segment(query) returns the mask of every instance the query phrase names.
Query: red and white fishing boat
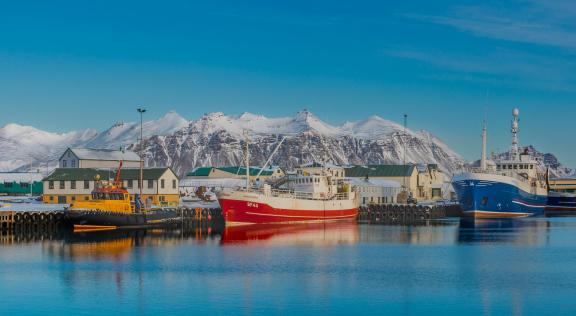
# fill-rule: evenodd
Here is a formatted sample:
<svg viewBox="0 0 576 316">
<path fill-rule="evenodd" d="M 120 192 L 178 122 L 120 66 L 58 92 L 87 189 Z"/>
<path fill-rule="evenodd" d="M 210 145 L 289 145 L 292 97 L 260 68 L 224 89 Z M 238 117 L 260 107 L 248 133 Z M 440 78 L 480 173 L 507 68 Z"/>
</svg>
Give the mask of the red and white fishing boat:
<svg viewBox="0 0 576 316">
<path fill-rule="evenodd" d="M 300 174 L 294 178 L 288 178 L 283 187 L 273 187 L 269 184 L 265 184 L 259 187 L 250 184 L 249 163 L 246 165 L 246 184 L 245 188 L 225 189 L 217 194 L 218 199 L 227 225 L 257 224 L 266 223 L 294 223 L 345 220 L 354 220 L 358 214 L 359 201 L 358 194 L 352 187 L 349 181 L 335 176 L 327 172 L 322 172 L 318 174 Z M 278 149 L 284 140 L 283 139 L 265 165 L 266 166 Z M 249 162 L 249 151 L 247 146 L 245 162 Z"/>
<path fill-rule="evenodd" d="M 353 190 L 348 181 L 343 179 L 335 179 L 331 176 L 321 175 L 312 175 L 308 176 L 299 176 L 293 180 L 293 189 L 273 189 L 268 183 L 259 188 L 252 188 L 247 190 L 244 188 L 224 190 L 218 193 L 218 198 L 227 225 L 267 223 L 287 223 L 344 220 L 352 220 L 357 218 L 359 202 L 357 192 Z"/>
</svg>

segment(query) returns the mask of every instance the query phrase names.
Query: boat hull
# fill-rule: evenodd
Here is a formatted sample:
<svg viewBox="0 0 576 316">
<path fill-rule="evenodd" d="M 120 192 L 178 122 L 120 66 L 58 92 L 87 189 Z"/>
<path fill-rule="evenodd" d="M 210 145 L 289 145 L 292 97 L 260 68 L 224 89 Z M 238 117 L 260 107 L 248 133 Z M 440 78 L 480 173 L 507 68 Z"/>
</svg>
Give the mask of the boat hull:
<svg viewBox="0 0 576 316">
<path fill-rule="evenodd" d="M 265 223 L 296 223 L 326 221 L 338 221 L 355 220 L 358 214 L 358 207 L 355 200 L 300 200 L 289 198 L 267 197 L 258 194 L 244 193 L 220 194 L 219 201 L 225 219 L 226 225 L 258 224 Z"/>
<path fill-rule="evenodd" d="M 576 215 L 576 194 L 550 192 L 548 199 L 548 204 L 546 208 L 546 216 L 572 216 Z"/>
<path fill-rule="evenodd" d="M 536 194 L 527 192 L 522 188 L 516 184 L 516 180 L 506 177 L 487 174 L 479 174 L 465 173 L 455 177 L 452 183 L 458 197 L 464 216 L 479 218 L 512 218 L 544 215 L 547 202 L 547 198 L 546 194 Z"/>
<path fill-rule="evenodd" d="M 68 210 L 66 214 L 67 221 L 72 224 L 75 228 L 91 230 L 96 229 L 112 229 L 120 227 L 133 227 L 153 225 L 168 220 L 179 218 L 179 214 L 174 210 L 164 210 L 154 211 L 144 214 L 130 213 L 130 214 L 114 212 L 107 212 L 95 210 Z"/>
</svg>

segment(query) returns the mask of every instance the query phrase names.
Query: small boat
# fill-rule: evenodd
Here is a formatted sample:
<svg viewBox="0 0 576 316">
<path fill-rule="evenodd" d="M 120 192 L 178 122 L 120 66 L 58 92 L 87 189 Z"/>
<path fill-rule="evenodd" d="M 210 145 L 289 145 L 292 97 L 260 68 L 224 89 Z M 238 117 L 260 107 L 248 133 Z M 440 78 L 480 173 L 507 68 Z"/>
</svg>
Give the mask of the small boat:
<svg viewBox="0 0 576 316">
<path fill-rule="evenodd" d="M 181 217 L 176 209 L 157 209 L 147 210 L 143 208 L 138 194 L 135 199 L 135 203 L 131 203 L 129 191 L 122 186 L 121 175 L 122 162 L 121 161 L 115 179 L 112 183 L 106 183 L 97 176 L 96 181 L 96 187 L 92 194 L 91 200 L 85 201 L 78 201 L 69 208 L 66 213 L 67 220 L 73 225 L 75 231 L 108 230 L 115 229 L 121 227 L 139 227 L 156 225 L 168 221 Z"/>
</svg>

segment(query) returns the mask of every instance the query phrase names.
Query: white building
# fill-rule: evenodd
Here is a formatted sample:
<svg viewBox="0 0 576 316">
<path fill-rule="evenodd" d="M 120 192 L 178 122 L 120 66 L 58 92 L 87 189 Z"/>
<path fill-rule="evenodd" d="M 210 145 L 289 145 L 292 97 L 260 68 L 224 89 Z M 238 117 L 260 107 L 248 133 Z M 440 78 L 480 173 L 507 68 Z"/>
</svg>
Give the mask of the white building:
<svg viewBox="0 0 576 316">
<path fill-rule="evenodd" d="M 371 179 L 366 180 L 356 179 L 351 179 L 353 185 L 357 187 L 358 189 L 360 200 L 360 206 L 366 206 L 372 204 L 391 204 L 398 203 L 398 196 L 402 191 L 402 186 L 398 182 L 389 180 Z"/>
<path fill-rule="evenodd" d="M 140 168 L 140 158 L 137 153 L 130 151 L 126 151 L 106 149 L 76 148 L 68 148 L 60 158 L 59 161 L 59 168 L 117 168 L 121 159 L 123 163 L 124 168 Z"/>
</svg>

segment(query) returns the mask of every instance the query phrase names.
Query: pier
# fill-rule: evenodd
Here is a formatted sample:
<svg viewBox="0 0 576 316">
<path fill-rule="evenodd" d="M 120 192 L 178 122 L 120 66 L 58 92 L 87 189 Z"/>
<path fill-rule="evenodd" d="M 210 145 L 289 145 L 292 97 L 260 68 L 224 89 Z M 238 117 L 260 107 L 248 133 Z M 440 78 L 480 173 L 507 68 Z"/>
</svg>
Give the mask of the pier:
<svg viewBox="0 0 576 316">
<path fill-rule="evenodd" d="M 360 207 L 357 220 L 361 223 L 382 224 L 409 224 L 423 221 L 439 219 L 455 215 L 456 211 L 451 206 L 434 206 L 400 205 L 371 205 L 367 207 Z M 52 232 L 69 225 L 66 220 L 65 211 L 0 211 L 0 232 L 7 232 L 30 233 L 34 235 L 41 235 L 46 232 Z M 180 216 L 169 221 L 154 226 L 161 226 L 172 227 L 176 225 L 183 225 L 187 227 L 204 225 L 208 223 L 219 223 L 224 224 L 224 217 L 220 208 L 192 208 L 183 207 L 179 208 L 166 209 L 180 214 Z"/>
<path fill-rule="evenodd" d="M 430 220 L 441 219 L 447 217 L 447 207 L 443 206 L 428 206 L 391 204 L 389 205 L 370 205 L 366 207 L 362 206 L 359 210 L 358 219 L 359 222 L 368 222 L 372 224 L 378 223 L 387 224 L 408 224 Z"/>
</svg>

